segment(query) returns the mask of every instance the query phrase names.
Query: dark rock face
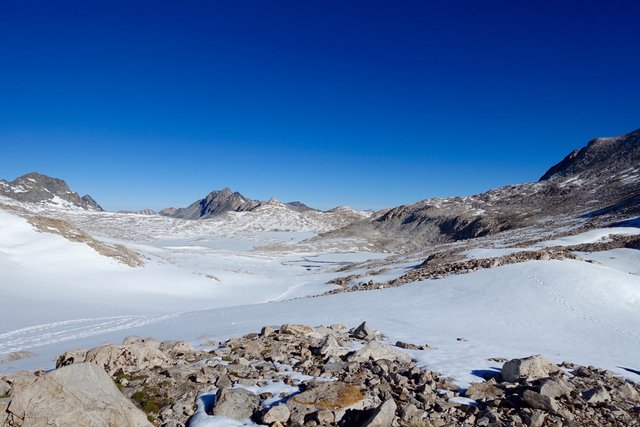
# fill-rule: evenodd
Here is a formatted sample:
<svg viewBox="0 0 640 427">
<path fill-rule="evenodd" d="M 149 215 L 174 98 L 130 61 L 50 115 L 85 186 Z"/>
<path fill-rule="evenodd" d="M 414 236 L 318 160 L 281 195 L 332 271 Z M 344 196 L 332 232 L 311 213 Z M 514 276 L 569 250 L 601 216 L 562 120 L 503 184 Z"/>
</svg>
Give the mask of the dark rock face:
<svg viewBox="0 0 640 427">
<path fill-rule="evenodd" d="M 104 209 L 89 195 L 87 194 L 83 196 L 82 195 L 81 199 L 85 204 L 93 210 L 100 211 L 104 211 Z"/>
<path fill-rule="evenodd" d="M 102 207 L 89 195 L 81 197 L 75 192 L 71 191 L 67 183 L 63 179 L 54 178 L 38 173 L 32 172 L 17 178 L 13 181 L 9 182 L 4 180 L 0 180 L 0 195 L 12 198 L 19 201 L 34 203 L 50 201 L 54 201 L 56 197 L 84 209 L 98 211 L 103 211 Z"/>
</svg>

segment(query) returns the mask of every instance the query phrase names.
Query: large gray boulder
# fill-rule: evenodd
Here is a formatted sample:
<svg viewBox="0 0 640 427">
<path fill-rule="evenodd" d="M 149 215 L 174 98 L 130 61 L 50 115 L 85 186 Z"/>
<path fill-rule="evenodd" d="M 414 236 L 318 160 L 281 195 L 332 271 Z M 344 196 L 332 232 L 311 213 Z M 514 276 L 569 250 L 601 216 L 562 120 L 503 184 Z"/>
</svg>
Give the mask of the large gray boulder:
<svg viewBox="0 0 640 427">
<path fill-rule="evenodd" d="M 32 383 L 13 395 L 7 411 L 10 417 L 22 427 L 69 426 L 102 427 L 106 426 L 139 427 L 151 426 L 145 414 L 124 397 L 112 380 L 103 369 L 93 364 L 80 363 L 63 367 L 38 378 Z"/>
<path fill-rule="evenodd" d="M 97 347 L 88 351 L 84 361 L 96 364 L 103 367 L 106 372 L 113 375 L 120 370 L 125 373 L 138 371 L 145 368 L 151 369 L 158 367 L 165 368 L 171 365 L 171 361 L 168 355 L 158 348 L 160 343 L 152 340 L 150 341 L 140 341 L 125 345 L 105 345 Z"/>
<path fill-rule="evenodd" d="M 253 393 L 247 390 L 239 388 L 233 389 L 220 389 L 216 395 L 216 403 L 213 409 L 213 415 L 225 417 L 238 420 L 251 418 L 253 414 L 260 404 L 259 398 Z"/>
<path fill-rule="evenodd" d="M 540 379 L 549 377 L 551 374 L 561 371 L 558 367 L 547 359 L 540 355 L 536 355 L 519 359 L 513 359 L 507 362 L 503 365 L 501 373 L 504 380 L 510 382 L 516 382 L 521 379 L 530 380 Z"/>
<path fill-rule="evenodd" d="M 375 360 L 379 360 L 383 359 L 393 361 L 397 361 L 401 363 L 410 363 L 412 360 L 410 356 L 390 346 L 380 343 L 376 341 L 372 341 L 354 353 L 348 356 L 348 360 L 354 362 L 365 362 L 370 359 Z"/>
</svg>

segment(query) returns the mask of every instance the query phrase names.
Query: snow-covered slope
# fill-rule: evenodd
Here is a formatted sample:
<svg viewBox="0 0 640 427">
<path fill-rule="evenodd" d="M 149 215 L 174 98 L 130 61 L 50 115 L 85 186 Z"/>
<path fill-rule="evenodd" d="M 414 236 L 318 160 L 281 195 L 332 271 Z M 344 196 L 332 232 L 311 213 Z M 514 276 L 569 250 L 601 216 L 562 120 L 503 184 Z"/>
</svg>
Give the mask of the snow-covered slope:
<svg viewBox="0 0 640 427">
<path fill-rule="evenodd" d="M 76 319 L 99 318 L 99 327 L 89 321 L 90 327 L 79 335 L 101 333 L 106 329 L 118 329 L 164 315 L 187 310 L 265 302 L 323 292 L 327 289 L 326 282 L 337 274 L 318 270 L 316 265 L 337 265 L 343 260 L 339 254 L 316 262 L 312 253 L 261 254 L 252 248 L 274 242 L 290 243 L 314 234 L 310 232 L 236 233 L 234 239 L 228 238 L 222 221 L 200 222 L 148 216 L 89 212 L 79 209 L 11 202 L 0 209 L 0 300 L 4 305 L 0 313 L 0 353 L 42 341 L 41 332 L 48 334 L 49 327 L 31 329 L 26 339 L 14 340 L 8 331 L 49 323 L 72 321 L 74 330 L 82 330 Z M 45 225 L 54 218 L 63 218 L 111 244 L 123 243 L 145 261 L 143 266 L 132 267 L 104 254 L 85 243 L 64 238 L 57 228 Z M 314 224 L 291 224 L 301 229 L 326 226 L 321 221 Z M 40 221 L 44 232 L 39 231 L 25 219 Z M 270 229 L 268 221 L 251 229 L 256 230 Z M 52 334 L 48 339 L 59 340 L 59 334 Z M 201 224 L 200 228 L 188 228 L 192 224 Z M 365 258 L 376 254 L 364 254 Z"/>
<path fill-rule="evenodd" d="M 288 323 L 327 324 L 341 322 L 353 327 L 365 319 L 384 332 L 389 341 L 399 340 L 430 345 L 436 349 L 413 354 L 422 364 L 464 383 L 480 379 L 473 372 L 495 368 L 492 357 L 512 358 L 540 352 L 557 361 L 566 360 L 608 368 L 638 381 L 640 344 L 640 278 L 637 274 L 637 249 L 628 248 L 582 255 L 583 260 L 529 261 L 385 289 L 303 298 L 337 288 L 326 281 L 356 272 L 374 277 L 382 265 L 390 267 L 383 275 L 400 274 L 414 267 L 421 254 L 403 258 L 373 253 L 322 253 L 306 239 L 343 221 L 344 213 L 298 212 L 274 204 L 261 207 L 252 212 L 229 213 L 221 217 L 195 221 L 145 215 L 88 212 L 80 209 L 28 204 L 2 199 L 0 213 L 0 302 L 0 356 L 23 349 L 37 353 L 35 358 L 0 364 L 0 371 L 52 366 L 52 358 L 68 348 L 93 346 L 105 341 L 119 342 L 126 334 L 151 335 L 161 339 L 188 339 L 197 343 L 204 337 L 221 339 L 257 330 L 263 325 Z M 71 241 L 58 234 L 38 231 L 26 220 L 36 217 L 53 218 L 73 224 L 106 244 L 123 244 L 146 259 L 144 266 L 131 267 L 104 256 L 84 243 Z M 639 232 L 632 220 L 627 227 L 592 230 L 569 238 L 560 234 L 572 230 L 560 225 L 556 233 L 545 235 L 551 243 L 535 243 L 519 246 L 529 248 L 612 240 L 611 233 L 627 238 Z M 457 254 L 473 248 L 514 249 L 503 237 L 450 245 Z M 348 263 L 375 260 L 347 272 L 338 271 Z M 520 241 L 528 241 L 536 231 L 530 228 Z M 278 250 L 260 248 L 274 242 L 279 243 Z"/>
<path fill-rule="evenodd" d="M 517 357 L 541 353 L 558 362 L 566 360 L 608 368 L 636 380 L 640 377 L 625 369 L 637 369 L 640 344 L 640 280 L 637 276 L 603 266 L 576 261 L 538 261 L 513 265 L 437 280 L 416 283 L 397 288 L 286 301 L 268 304 L 238 306 L 178 314 L 174 316 L 149 319 L 147 325 L 135 326 L 127 331 L 111 332 L 87 338 L 77 337 L 63 345 L 53 344 L 30 348 L 40 357 L 14 366 L 32 366 L 46 363 L 47 359 L 70 346 L 89 347 L 105 340 L 118 341 L 123 335 L 132 334 L 169 339 L 184 338 L 196 341 L 201 337 L 220 339 L 256 331 L 263 325 L 289 323 L 326 324 L 338 322 L 353 326 L 366 319 L 384 332 L 388 341 L 400 340 L 433 346 L 434 350 L 412 353 L 423 365 L 452 377 L 461 384 L 480 380 L 473 372 L 496 369 L 499 365 L 487 359 L 494 357 Z M 49 325 L 49 333 L 73 336 L 76 332 L 66 324 Z M 8 333 L 9 339 L 18 340 L 20 333 Z M 90 326 L 101 328 L 98 320 Z"/>
</svg>

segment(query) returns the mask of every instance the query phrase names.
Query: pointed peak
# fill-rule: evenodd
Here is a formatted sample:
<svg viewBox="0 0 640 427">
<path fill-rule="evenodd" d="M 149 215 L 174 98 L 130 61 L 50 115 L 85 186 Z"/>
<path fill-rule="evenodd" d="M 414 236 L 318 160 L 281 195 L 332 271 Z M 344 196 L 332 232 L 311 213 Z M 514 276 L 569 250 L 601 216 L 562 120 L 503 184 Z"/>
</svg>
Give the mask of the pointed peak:
<svg viewBox="0 0 640 427">
<path fill-rule="evenodd" d="M 264 204 L 269 205 L 281 205 L 281 204 L 276 198 L 272 197 Z"/>
</svg>

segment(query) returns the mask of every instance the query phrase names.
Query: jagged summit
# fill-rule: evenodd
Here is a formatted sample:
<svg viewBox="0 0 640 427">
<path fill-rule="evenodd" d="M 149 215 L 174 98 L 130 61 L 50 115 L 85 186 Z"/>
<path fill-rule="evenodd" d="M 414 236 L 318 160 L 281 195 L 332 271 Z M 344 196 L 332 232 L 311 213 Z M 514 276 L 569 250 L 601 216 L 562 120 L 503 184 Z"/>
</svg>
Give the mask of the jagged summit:
<svg viewBox="0 0 640 427">
<path fill-rule="evenodd" d="M 77 193 L 72 191 L 64 180 L 52 177 L 36 172 L 31 172 L 17 178 L 13 181 L 0 180 L 0 195 L 12 198 L 19 201 L 32 203 L 47 202 L 58 203 L 63 202 L 67 202 L 87 210 L 103 211 L 102 207 L 89 195 L 85 195 L 81 197 Z"/>
<path fill-rule="evenodd" d="M 234 211 L 239 212 L 252 210 L 261 205 L 262 201 L 248 199 L 238 192 L 233 191 L 227 187 L 220 190 L 211 192 L 204 198 L 196 201 L 187 207 L 183 208 L 167 208 L 160 211 L 161 216 L 162 215 L 185 219 L 196 219 L 212 217 L 227 212 Z"/>
<path fill-rule="evenodd" d="M 228 212 L 236 212 L 253 211 L 258 208 L 264 206 L 281 206 L 300 213 L 307 212 L 319 212 L 301 202 L 297 201 L 287 203 L 283 203 L 272 197 L 266 201 L 256 200 L 248 198 L 237 192 L 226 187 L 221 190 L 214 191 L 210 193 L 204 198 L 196 201 L 187 207 L 183 208 L 167 208 L 163 209 L 159 212 L 161 215 L 185 219 L 201 219 L 213 217 Z"/>
<path fill-rule="evenodd" d="M 630 133 L 624 135 L 613 137 L 596 138 L 592 140 L 582 149 L 572 151 L 561 161 L 552 167 L 541 177 L 540 181 L 566 177 L 583 173 L 596 174 L 611 171 L 622 171 L 624 167 L 640 166 L 640 128 Z"/>
</svg>

